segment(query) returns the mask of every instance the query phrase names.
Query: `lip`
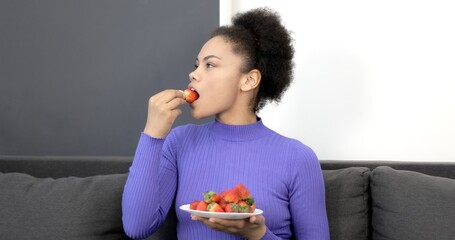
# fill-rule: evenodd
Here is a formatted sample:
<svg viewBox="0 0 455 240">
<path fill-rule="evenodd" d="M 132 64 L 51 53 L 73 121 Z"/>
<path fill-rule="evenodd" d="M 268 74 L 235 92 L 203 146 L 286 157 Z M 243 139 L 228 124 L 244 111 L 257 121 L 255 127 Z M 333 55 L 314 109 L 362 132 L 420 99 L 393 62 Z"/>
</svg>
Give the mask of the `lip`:
<svg viewBox="0 0 455 240">
<path fill-rule="evenodd" d="M 197 90 L 191 85 L 189 85 L 186 87 L 192 90 L 197 92 Z"/>
<path fill-rule="evenodd" d="M 192 106 L 196 101 L 197 103 L 197 101 L 200 97 L 199 92 L 196 90 L 198 89 L 196 89 L 190 84 L 186 87 L 189 89 L 196 92 L 199 96 L 198 99 L 197 99 L 188 105 Z"/>
<path fill-rule="evenodd" d="M 199 94 L 198 90 L 191 85 L 190 86 L 189 84 L 187 88 L 191 89 L 193 91 L 197 92 Z"/>
</svg>

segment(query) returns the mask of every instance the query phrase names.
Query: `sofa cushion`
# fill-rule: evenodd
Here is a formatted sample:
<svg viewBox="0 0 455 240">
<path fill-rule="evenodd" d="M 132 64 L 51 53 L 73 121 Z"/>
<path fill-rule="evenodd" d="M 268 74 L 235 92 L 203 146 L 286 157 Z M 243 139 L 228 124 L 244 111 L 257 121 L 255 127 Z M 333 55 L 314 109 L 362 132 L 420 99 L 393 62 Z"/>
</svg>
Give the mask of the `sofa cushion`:
<svg viewBox="0 0 455 240">
<path fill-rule="evenodd" d="M 128 239 L 123 232 L 121 217 L 121 198 L 127 174 L 101 175 L 83 178 L 71 177 L 54 179 L 50 178 L 38 178 L 22 173 L 0 173 L 0 220 L 0 232 L 2 232 L 2 239 L 97 239 Z"/>
<path fill-rule="evenodd" d="M 351 167 L 349 168 L 334 170 L 323 170 L 326 192 L 326 205 L 330 231 L 331 236 L 331 240 L 364 240 L 369 239 L 370 218 L 369 217 L 369 179 L 370 169 L 363 167 Z"/>
<path fill-rule="evenodd" d="M 422 240 L 432 239 L 445 240 L 454 239 L 455 233 L 454 225 L 455 221 L 455 180 L 453 179 L 432 176 L 410 171 L 400 170 L 396 170 L 386 166 L 375 168 L 372 172 L 371 184 L 372 200 L 372 214 L 373 240 L 398 239 L 405 239 Z"/>
</svg>

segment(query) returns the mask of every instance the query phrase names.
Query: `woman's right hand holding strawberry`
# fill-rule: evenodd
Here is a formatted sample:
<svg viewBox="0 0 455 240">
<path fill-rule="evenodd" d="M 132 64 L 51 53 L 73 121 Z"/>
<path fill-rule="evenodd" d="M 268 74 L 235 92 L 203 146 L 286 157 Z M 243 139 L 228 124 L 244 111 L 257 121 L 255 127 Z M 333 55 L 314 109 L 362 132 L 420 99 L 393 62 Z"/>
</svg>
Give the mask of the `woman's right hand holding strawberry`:
<svg viewBox="0 0 455 240">
<path fill-rule="evenodd" d="M 186 103 L 183 92 L 179 90 L 169 89 L 170 90 L 165 90 L 154 95 L 149 99 L 148 104 L 148 109 L 147 120 L 146 125 L 144 129 L 144 133 L 152 137 L 157 138 L 165 138 L 171 129 L 173 124 L 175 120 L 182 112 L 179 107 Z"/>
</svg>

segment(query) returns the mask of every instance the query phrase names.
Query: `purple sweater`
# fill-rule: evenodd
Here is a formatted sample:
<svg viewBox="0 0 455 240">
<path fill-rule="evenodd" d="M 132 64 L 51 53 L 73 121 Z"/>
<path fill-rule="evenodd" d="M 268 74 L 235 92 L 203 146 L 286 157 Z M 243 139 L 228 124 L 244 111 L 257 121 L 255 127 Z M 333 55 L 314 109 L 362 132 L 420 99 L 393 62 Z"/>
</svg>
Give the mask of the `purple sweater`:
<svg viewBox="0 0 455 240">
<path fill-rule="evenodd" d="M 200 126 L 191 124 L 174 128 L 165 139 L 157 139 L 142 133 L 124 190 L 122 202 L 123 214 L 123 223 L 125 231 L 131 238 L 144 238 L 155 232 L 164 220 L 174 200 L 178 219 L 177 233 L 179 239 L 243 239 L 237 236 L 213 230 L 200 222 L 191 220 L 190 214 L 179 209 L 180 205 L 203 199 L 201 193 L 211 190 L 219 192 L 234 187 L 238 182 L 247 186 L 266 219 L 267 231 L 263 239 L 288 239 L 294 233 L 296 239 L 321 240 L 329 240 L 329 231 L 325 205 L 325 193 L 323 177 L 319 162 L 313 151 L 299 141 L 282 136 L 263 125 L 261 120 L 253 124 L 237 126 L 222 124 L 216 120 Z"/>
</svg>

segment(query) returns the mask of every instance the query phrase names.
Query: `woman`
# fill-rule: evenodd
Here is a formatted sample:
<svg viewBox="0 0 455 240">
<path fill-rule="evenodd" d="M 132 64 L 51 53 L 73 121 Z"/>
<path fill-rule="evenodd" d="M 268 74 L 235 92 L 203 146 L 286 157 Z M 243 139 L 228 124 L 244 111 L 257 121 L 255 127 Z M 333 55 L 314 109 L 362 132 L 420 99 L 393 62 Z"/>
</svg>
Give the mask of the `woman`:
<svg viewBox="0 0 455 240">
<path fill-rule="evenodd" d="M 181 113 L 180 107 L 186 103 L 182 90 L 166 90 L 158 93 L 150 98 L 146 125 L 139 142 L 123 195 L 123 219 L 125 232 L 132 238 L 144 238 L 156 231 L 164 220 L 174 200 L 178 219 L 178 239 L 287 239 L 293 236 L 297 239 L 330 239 L 325 206 L 325 192 L 322 174 L 317 157 L 311 149 L 299 141 L 282 136 L 264 126 L 257 113 L 268 101 L 278 101 L 292 80 L 294 51 L 290 34 L 281 23 L 279 15 L 269 9 L 259 8 L 234 16 L 232 26 L 224 26 L 216 29 L 200 51 L 196 59 L 195 70 L 189 74 L 190 82 L 188 86 L 199 93 L 199 98 L 190 104 L 192 116 L 197 119 L 215 116 L 215 120 L 203 125 L 190 124 L 172 129 L 173 122 Z M 202 198 L 201 194 L 209 190 L 220 191 L 231 188 L 240 182 L 247 186 L 263 214 L 240 220 L 229 220 L 214 218 L 202 218 L 182 211 L 177 207 Z"/>
</svg>

